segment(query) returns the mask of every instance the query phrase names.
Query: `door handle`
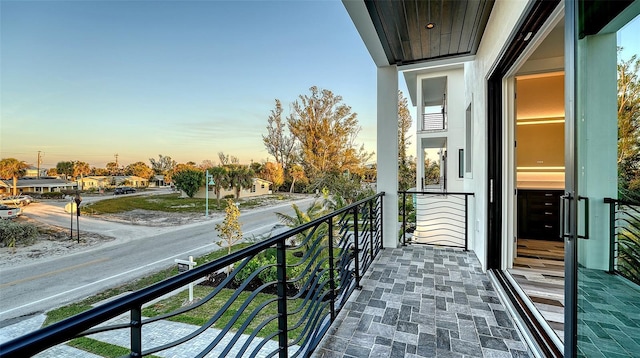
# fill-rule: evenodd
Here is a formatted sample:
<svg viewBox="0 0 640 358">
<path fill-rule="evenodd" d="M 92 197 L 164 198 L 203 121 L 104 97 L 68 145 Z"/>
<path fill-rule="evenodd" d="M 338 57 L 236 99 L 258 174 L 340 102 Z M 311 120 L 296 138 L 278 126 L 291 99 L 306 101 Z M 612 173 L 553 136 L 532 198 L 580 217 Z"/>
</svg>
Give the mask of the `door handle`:
<svg viewBox="0 0 640 358">
<path fill-rule="evenodd" d="M 585 204 L 584 215 L 585 235 L 579 235 L 578 233 L 577 237 L 581 239 L 589 239 L 589 199 L 588 197 L 578 196 L 578 201 L 583 200 L 584 200 Z"/>
<path fill-rule="evenodd" d="M 573 239 L 573 236 L 565 232 L 566 226 L 566 221 L 570 216 L 571 207 L 569 203 L 573 198 L 570 192 L 565 192 L 565 194 L 560 197 L 560 223 L 559 228 L 560 226 L 559 238 L 564 240 L 565 238 L 569 240 Z"/>
</svg>

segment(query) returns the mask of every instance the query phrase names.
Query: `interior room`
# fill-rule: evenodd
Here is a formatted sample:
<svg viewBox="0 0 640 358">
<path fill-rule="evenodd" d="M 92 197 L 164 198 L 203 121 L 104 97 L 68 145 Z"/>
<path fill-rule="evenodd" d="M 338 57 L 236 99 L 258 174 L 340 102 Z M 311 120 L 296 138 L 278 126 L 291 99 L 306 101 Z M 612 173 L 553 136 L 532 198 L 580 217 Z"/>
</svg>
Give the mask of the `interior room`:
<svg viewBox="0 0 640 358">
<path fill-rule="evenodd" d="M 561 340 L 563 336 L 564 292 L 564 244 L 560 234 L 560 198 L 564 190 L 564 72 L 551 72 L 516 77 L 516 121 L 515 130 L 516 194 L 517 210 L 515 222 L 516 244 L 513 266 L 509 271 L 524 292 Z"/>
</svg>

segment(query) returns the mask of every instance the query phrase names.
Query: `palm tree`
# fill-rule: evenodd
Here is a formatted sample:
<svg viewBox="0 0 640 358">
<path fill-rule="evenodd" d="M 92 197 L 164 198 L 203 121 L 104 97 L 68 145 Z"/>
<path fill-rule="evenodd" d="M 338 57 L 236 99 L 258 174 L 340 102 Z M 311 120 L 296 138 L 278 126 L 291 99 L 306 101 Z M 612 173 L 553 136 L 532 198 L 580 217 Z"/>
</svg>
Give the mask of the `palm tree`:
<svg viewBox="0 0 640 358">
<path fill-rule="evenodd" d="M 84 180 L 83 182 L 84 175 L 89 174 L 91 171 L 89 164 L 85 162 L 79 161 L 75 161 L 73 167 L 73 175 L 76 179 L 79 175 L 81 179 L 80 184 L 81 182 L 81 190 L 84 190 Z"/>
<path fill-rule="evenodd" d="M 314 220 L 323 216 L 326 212 L 324 205 L 318 201 L 314 201 L 311 206 L 309 206 L 305 213 L 295 204 L 291 204 L 295 214 L 292 216 L 277 212 L 276 215 L 281 222 L 291 228 L 294 228 Z M 323 228 L 318 228 L 307 243 L 314 241 L 318 236 L 327 233 Z M 303 242 L 309 233 L 306 231 L 297 235 L 300 242 Z"/>
<path fill-rule="evenodd" d="M 217 208 L 220 209 L 220 196 L 221 190 L 229 185 L 229 175 L 227 168 L 222 166 L 219 166 L 208 169 L 209 173 L 212 178 L 214 182 L 214 190 L 216 195 L 217 203 Z"/>
<path fill-rule="evenodd" d="M 229 180 L 229 184 L 235 189 L 236 199 L 239 199 L 240 192 L 242 188 L 248 188 L 252 185 L 253 181 L 254 173 L 251 169 L 246 166 L 242 165 L 228 165 L 229 170 L 228 174 Z"/>
<path fill-rule="evenodd" d="M 24 176 L 25 173 L 28 166 L 24 161 L 20 161 L 14 158 L 5 158 L 0 161 L 0 177 L 5 179 L 12 178 L 13 180 L 13 195 L 16 196 L 17 194 L 17 178 Z"/>
</svg>

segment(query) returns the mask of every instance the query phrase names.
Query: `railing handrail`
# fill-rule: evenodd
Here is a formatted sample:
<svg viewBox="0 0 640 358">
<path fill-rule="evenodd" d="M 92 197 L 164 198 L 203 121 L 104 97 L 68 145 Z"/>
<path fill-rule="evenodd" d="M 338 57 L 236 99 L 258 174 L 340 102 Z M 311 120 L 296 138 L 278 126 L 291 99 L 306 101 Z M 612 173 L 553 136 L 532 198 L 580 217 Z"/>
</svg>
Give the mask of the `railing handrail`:
<svg viewBox="0 0 640 358">
<path fill-rule="evenodd" d="M 32 345 L 30 348 L 36 353 L 48 348 L 65 342 L 81 334 L 90 328 L 134 309 L 140 309 L 143 304 L 149 302 L 230 265 L 267 249 L 289 238 L 357 207 L 367 202 L 385 196 L 385 192 L 381 192 L 334 211 L 319 218 L 230 254 L 140 290 L 116 299 L 48 326 L 24 335 L 7 342 L 0 344 L 0 356 L 13 352 L 19 351 L 24 352 L 29 351 L 29 346 L 36 342 L 38 343 L 37 351 Z"/>
<path fill-rule="evenodd" d="M 447 192 L 427 191 L 398 191 L 398 194 L 425 194 L 446 195 L 460 195 L 471 196 L 475 196 L 475 193 L 459 192 Z"/>
<path fill-rule="evenodd" d="M 604 198 L 604 203 L 616 203 L 621 205 L 634 206 L 640 206 L 640 202 L 635 202 L 626 200 L 610 198 Z"/>
</svg>

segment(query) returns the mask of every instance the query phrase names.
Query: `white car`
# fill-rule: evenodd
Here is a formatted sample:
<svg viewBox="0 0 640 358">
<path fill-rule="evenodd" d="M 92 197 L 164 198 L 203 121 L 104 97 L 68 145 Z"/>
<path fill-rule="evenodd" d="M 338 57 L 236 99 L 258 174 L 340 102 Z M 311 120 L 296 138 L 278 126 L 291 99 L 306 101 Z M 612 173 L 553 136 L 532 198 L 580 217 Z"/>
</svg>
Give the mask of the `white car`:
<svg viewBox="0 0 640 358">
<path fill-rule="evenodd" d="M 14 196 L 6 197 L 1 200 L 0 199 L 0 204 L 8 205 L 21 206 L 29 205 L 33 201 L 33 197 L 32 197 L 28 195 L 17 195 L 19 196 Z"/>
<path fill-rule="evenodd" d="M 5 205 L 0 205 L 0 219 L 12 219 L 16 218 L 22 214 L 22 210 L 20 208 L 14 207 L 9 207 Z"/>
</svg>

